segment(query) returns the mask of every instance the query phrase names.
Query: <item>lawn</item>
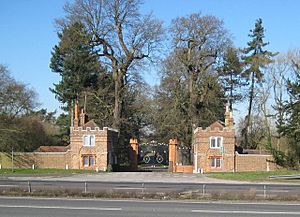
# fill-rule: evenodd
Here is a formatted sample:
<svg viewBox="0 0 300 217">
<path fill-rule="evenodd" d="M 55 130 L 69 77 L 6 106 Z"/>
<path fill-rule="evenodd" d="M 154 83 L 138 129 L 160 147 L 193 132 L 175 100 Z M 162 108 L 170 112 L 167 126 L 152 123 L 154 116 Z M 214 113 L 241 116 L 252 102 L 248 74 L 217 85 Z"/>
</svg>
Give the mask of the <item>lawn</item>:
<svg viewBox="0 0 300 217">
<path fill-rule="evenodd" d="M 78 170 L 68 169 L 70 170 L 62 169 L 25 169 L 14 169 L 12 172 L 12 169 L 0 169 L 0 177 L 1 175 L 12 174 L 67 174 L 84 173 L 94 173 L 97 171 L 93 170 Z"/>
<path fill-rule="evenodd" d="M 208 173 L 207 176 L 211 178 L 223 179 L 228 180 L 248 181 L 258 182 L 265 181 L 282 181 L 282 179 L 269 179 L 270 176 L 277 175 L 287 175 L 300 174 L 300 171 L 298 170 L 279 170 L 281 171 L 263 172 L 246 172 L 226 173 Z M 284 181 L 289 181 L 285 179 Z M 299 181 L 300 181 L 300 180 L 296 180 Z"/>
</svg>

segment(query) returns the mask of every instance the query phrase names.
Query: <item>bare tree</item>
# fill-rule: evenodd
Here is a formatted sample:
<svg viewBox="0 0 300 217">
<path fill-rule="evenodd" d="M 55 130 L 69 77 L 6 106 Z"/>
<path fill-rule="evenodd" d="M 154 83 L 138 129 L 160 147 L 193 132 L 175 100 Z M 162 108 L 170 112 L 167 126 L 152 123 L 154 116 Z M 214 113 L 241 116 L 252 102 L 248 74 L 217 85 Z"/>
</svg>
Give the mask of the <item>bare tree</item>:
<svg viewBox="0 0 300 217">
<path fill-rule="evenodd" d="M 264 71 L 264 81 L 261 85 L 256 94 L 254 98 L 255 102 L 254 111 L 262 118 L 265 131 L 266 131 L 266 138 L 263 139 L 267 142 L 267 147 L 273 149 L 273 143 L 276 144 L 276 150 L 279 151 L 281 150 L 281 144 L 284 143 L 283 132 L 279 129 L 285 125 L 286 117 L 286 111 L 285 105 L 288 100 L 287 82 L 290 77 L 291 79 L 292 71 L 292 59 L 293 52 L 290 52 L 286 54 L 281 54 L 273 61 L 275 62 L 269 64 Z"/>
<path fill-rule="evenodd" d="M 173 38 L 173 45 L 176 57 L 182 66 L 184 78 L 187 82 L 189 97 L 189 113 L 192 127 L 194 128 L 198 124 L 196 102 L 200 99 L 205 96 L 205 92 L 209 90 L 200 84 L 203 79 L 208 79 L 207 75 L 211 75 L 215 73 L 213 66 L 221 59 L 226 47 L 230 44 L 229 34 L 225 29 L 221 20 L 213 16 L 203 16 L 199 13 L 194 13 L 188 16 L 175 19 L 172 22 L 170 30 Z"/>
<path fill-rule="evenodd" d="M 274 110 L 274 114 L 273 116 L 275 119 L 275 123 L 277 127 L 278 129 L 279 127 L 284 125 L 285 119 L 285 110 L 284 105 L 286 101 L 288 96 L 287 91 L 287 86 L 286 88 L 287 81 L 291 74 L 291 62 L 288 56 L 288 54 L 282 54 L 276 58 L 274 63 L 272 63 L 268 69 L 269 72 L 271 76 L 270 80 L 272 84 L 273 101 L 271 103 Z M 277 130 L 277 136 L 276 134 L 277 139 L 276 144 L 277 151 L 281 149 L 280 146 L 282 138 L 282 132 L 279 131 L 281 130 Z"/>
<path fill-rule="evenodd" d="M 151 14 L 144 15 L 140 14 L 139 9 L 141 5 L 141 0 L 75 0 L 73 4 L 67 3 L 64 8 L 66 14 L 66 18 L 56 21 L 61 26 L 67 25 L 73 22 L 79 22 L 83 23 L 91 35 L 91 44 L 94 50 L 98 54 L 100 63 L 106 66 L 112 72 L 115 86 L 114 91 L 114 96 L 115 100 L 113 114 L 114 112 L 113 127 L 119 129 L 121 124 L 122 112 L 124 104 L 124 92 L 131 72 L 141 65 L 144 61 L 151 60 L 159 49 L 163 33 L 162 22 L 153 18 Z"/>
<path fill-rule="evenodd" d="M 16 147 L 17 142 L 20 146 L 19 147 L 23 146 L 33 137 L 26 136 L 22 137 L 24 132 L 28 132 L 27 129 L 36 127 L 36 125 L 21 125 L 20 122 L 21 119 L 32 111 L 38 105 L 36 101 L 36 94 L 33 90 L 29 88 L 24 84 L 17 81 L 11 76 L 6 66 L 0 65 L 0 129 L 0 151 L 7 151 L 9 147 Z M 33 136 L 36 132 L 40 133 L 40 131 L 32 130 Z M 44 136 L 38 133 L 39 137 Z"/>
<path fill-rule="evenodd" d="M 24 84 L 16 81 L 9 73 L 8 68 L 0 64 L 0 115 L 12 119 L 20 115 L 24 114 L 33 110 L 37 106 L 36 99 L 36 94 L 33 90 L 29 88 Z"/>
</svg>

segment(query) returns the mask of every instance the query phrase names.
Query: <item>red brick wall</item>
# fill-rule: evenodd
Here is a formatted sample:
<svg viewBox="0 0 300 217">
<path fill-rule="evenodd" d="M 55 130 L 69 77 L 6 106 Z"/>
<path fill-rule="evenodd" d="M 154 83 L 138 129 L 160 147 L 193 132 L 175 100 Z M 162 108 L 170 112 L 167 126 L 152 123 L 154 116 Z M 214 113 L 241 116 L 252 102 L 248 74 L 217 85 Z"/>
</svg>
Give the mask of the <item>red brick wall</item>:
<svg viewBox="0 0 300 217">
<path fill-rule="evenodd" d="M 175 171 L 181 173 L 193 173 L 193 165 L 179 165 L 175 166 Z"/>
<path fill-rule="evenodd" d="M 51 168 L 62 169 L 66 169 L 66 167 L 70 168 L 70 156 L 69 152 L 61 153 L 56 153 L 46 152 L 44 153 L 34 153 L 34 161 L 37 168 Z"/>
<path fill-rule="evenodd" d="M 272 162 L 272 155 L 261 155 L 243 154 L 236 154 L 236 163 L 235 168 L 236 166 L 236 172 L 256 171 L 273 171 L 277 169 L 279 169 L 278 168 L 275 163 Z"/>
<path fill-rule="evenodd" d="M 18 152 L 14 153 L 14 168 L 32 168 L 33 164 L 36 168 L 53 168 L 64 169 L 67 167 L 65 166 L 69 164 L 69 156 L 70 156 L 68 152 L 32 152 L 29 153 L 25 152 Z M 3 168 L 11 168 L 11 156 L 5 155 L 6 159 L 2 159 L 5 157 L 2 157 L 0 164 L 1 164 Z"/>
</svg>

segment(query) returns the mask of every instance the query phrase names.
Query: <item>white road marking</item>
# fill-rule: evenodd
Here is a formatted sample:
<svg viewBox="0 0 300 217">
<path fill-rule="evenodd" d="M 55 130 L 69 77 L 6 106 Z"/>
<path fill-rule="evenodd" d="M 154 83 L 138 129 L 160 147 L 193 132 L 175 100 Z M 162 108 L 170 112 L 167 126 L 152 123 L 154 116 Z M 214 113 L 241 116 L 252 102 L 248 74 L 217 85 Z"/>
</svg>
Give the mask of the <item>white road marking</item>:
<svg viewBox="0 0 300 217">
<path fill-rule="evenodd" d="M 89 210 L 106 211 L 120 211 L 123 209 L 121 208 L 117 208 L 99 207 L 76 207 L 58 206 L 42 206 L 24 205 L 0 205 L 0 207 L 5 208 L 24 208 L 41 209 L 57 209 L 74 210 Z"/>
<path fill-rule="evenodd" d="M 278 212 L 272 211 L 249 211 L 227 210 L 191 210 L 191 212 L 196 213 L 211 213 L 228 214 L 253 214 L 270 215 L 300 215 L 300 212 L 286 212 L 276 211 Z"/>
<path fill-rule="evenodd" d="M 103 201 L 108 202 L 106 201 L 113 202 L 118 202 L 139 203 L 170 203 L 175 204 L 173 203 L 184 204 L 208 204 L 229 205 L 250 205 L 248 204 L 255 205 L 268 205 L 275 206 L 279 205 L 288 206 L 300 206 L 300 204 L 298 201 L 292 202 L 294 203 L 282 201 L 276 202 L 272 201 L 256 202 L 249 201 L 245 202 L 229 201 L 191 201 L 169 200 L 149 200 L 121 199 L 114 199 L 92 198 L 73 198 L 55 197 L 57 198 L 49 197 L 50 198 L 44 197 L 17 197 L 19 196 L 14 197 L 0 196 L 0 199 L 11 200 L 17 200 L 15 199 L 22 200 L 26 199 L 33 200 L 51 200 L 58 201 L 56 200 L 77 201 L 91 201 L 95 202 L 97 201 L 101 202 Z"/>
<path fill-rule="evenodd" d="M 0 185 L 0 187 L 20 187 L 20 185 Z"/>
</svg>

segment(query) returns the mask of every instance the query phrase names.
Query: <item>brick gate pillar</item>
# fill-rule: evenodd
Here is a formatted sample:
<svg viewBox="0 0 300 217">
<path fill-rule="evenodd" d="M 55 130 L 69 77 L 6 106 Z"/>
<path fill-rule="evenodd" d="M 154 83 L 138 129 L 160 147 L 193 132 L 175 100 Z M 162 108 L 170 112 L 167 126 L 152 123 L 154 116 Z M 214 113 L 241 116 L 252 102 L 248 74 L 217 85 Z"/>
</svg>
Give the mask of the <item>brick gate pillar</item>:
<svg viewBox="0 0 300 217">
<path fill-rule="evenodd" d="M 138 141 L 139 140 L 131 138 L 133 139 L 130 139 L 130 144 L 131 148 L 130 153 L 131 156 L 130 157 L 131 163 L 130 161 L 130 166 L 132 171 L 137 171 L 138 167 Z"/>
<path fill-rule="evenodd" d="M 168 171 L 171 172 L 176 172 L 177 155 L 177 143 L 178 145 L 177 139 L 170 139 L 169 142 L 169 166 Z"/>
</svg>

